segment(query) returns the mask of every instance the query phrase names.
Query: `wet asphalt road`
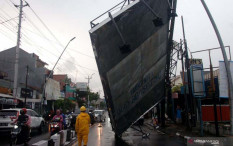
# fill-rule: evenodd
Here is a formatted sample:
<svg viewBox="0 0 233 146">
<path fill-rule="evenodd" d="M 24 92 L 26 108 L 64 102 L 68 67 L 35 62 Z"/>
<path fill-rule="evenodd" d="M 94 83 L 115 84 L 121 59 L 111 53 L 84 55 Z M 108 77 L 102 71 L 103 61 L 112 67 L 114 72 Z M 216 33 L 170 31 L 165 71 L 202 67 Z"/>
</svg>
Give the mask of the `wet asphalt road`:
<svg viewBox="0 0 233 146">
<path fill-rule="evenodd" d="M 94 124 L 90 129 L 90 132 L 88 138 L 88 146 L 184 146 L 186 145 L 184 140 L 180 138 L 176 137 L 173 137 L 169 136 L 157 131 L 153 131 L 152 129 L 148 128 L 145 126 L 143 129 L 150 134 L 149 138 L 145 139 L 142 139 L 142 134 L 130 128 L 125 132 L 122 135 L 122 139 L 115 139 L 115 135 L 113 131 L 112 130 L 109 118 L 106 118 L 106 122 Z M 73 146 L 77 146 L 78 142 L 76 140 L 76 142 L 71 145 Z"/>
<path fill-rule="evenodd" d="M 42 134 L 38 133 L 36 129 L 33 129 L 31 133 L 31 140 L 27 143 L 30 145 L 31 145 L 41 140 L 44 140 L 49 139 L 50 135 L 47 130 L 47 127 L 44 127 L 43 131 L 45 131 Z M 9 146 L 10 144 L 9 145 L 10 141 L 10 134 L 2 133 L 0 133 L 0 146 Z M 20 146 L 22 145 L 17 145 Z"/>
</svg>

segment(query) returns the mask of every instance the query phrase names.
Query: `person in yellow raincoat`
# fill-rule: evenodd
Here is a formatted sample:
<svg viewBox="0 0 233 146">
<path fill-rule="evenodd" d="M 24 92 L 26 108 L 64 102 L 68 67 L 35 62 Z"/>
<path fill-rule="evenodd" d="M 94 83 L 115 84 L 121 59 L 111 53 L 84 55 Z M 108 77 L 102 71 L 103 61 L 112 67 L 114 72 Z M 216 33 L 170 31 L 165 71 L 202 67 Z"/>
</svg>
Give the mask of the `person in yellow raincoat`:
<svg viewBox="0 0 233 146">
<path fill-rule="evenodd" d="M 90 116 L 86 113 L 86 109 L 83 105 L 80 109 L 81 112 L 76 119 L 75 130 L 77 133 L 78 142 L 78 146 L 81 146 L 82 144 L 82 140 L 84 144 L 84 146 L 87 146 L 88 138 L 89 131 L 90 121 Z"/>
</svg>

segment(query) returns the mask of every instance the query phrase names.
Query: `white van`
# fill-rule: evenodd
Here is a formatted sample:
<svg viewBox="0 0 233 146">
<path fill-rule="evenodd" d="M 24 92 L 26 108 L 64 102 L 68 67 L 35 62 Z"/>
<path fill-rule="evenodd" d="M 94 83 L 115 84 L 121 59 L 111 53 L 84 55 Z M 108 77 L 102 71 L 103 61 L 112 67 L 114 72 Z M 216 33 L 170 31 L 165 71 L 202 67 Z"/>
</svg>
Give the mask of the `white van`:
<svg viewBox="0 0 233 146">
<path fill-rule="evenodd" d="M 94 113 L 94 118 L 96 122 L 105 122 L 105 117 L 106 119 L 105 112 L 104 110 L 94 110 L 93 115 Z"/>
</svg>

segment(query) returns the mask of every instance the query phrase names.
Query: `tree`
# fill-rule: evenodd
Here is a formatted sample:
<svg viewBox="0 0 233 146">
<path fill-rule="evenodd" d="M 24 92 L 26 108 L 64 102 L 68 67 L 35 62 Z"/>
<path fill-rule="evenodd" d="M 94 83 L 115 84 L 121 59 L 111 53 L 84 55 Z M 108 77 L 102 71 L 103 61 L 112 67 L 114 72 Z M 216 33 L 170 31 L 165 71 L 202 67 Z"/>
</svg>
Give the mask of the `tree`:
<svg viewBox="0 0 233 146">
<path fill-rule="evenodd" d="M 63 100 L 64 99 L 60 99 L 56 100 L 54 104 L 56 110 L 57 109 L 62 109 L 62 111 L 66 112 L 67 110 L 72 111 L 73 111 L 73 110 L 75 107 L 75 103 L 74 103 L 70 100 L 66 98 Z"/>
<path fill-rule="evenodd" d="M 89 100 L 90 102 L 94 100 L 98 100 L 100 97 L 97 91 L 96 93 L 94 92 L 89 92 Z"/>
<path fill-rule="evenodd" d="M 100 107 L 101 109 L 105 109 L 106 107 L 106 103 L 102 101 L 101 103 L 100 101 Z"/>
<path fill-rule="evenodd" d="M 172 87 L 172 93 L 177 92 L 181 92 L 181 86 L 182 88 L 183 84 L 178 84 L 180 85 L 176 85 Z"/>
</svg>

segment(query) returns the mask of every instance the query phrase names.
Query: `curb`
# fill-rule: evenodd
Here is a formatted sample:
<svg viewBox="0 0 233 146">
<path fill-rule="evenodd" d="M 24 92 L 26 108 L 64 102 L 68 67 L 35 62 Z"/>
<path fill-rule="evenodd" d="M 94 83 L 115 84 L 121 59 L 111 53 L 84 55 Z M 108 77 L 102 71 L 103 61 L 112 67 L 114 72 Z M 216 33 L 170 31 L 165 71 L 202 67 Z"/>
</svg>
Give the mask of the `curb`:
<svg viewBox="0 0 233 146">
<path fill-rule="evenodd" d="M 76 142 L 77 138 L 75 136 L 72 140 L 65 143 L 65 146 L 70 146 L 74 144 Z"/>
</svg>

